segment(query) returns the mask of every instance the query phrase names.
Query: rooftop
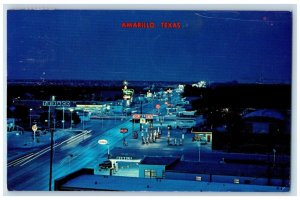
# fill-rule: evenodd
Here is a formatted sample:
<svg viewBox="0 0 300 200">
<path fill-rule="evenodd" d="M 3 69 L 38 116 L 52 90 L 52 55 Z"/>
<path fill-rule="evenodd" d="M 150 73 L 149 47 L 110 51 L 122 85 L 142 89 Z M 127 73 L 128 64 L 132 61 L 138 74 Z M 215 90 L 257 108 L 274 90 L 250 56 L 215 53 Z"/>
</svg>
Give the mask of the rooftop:
<svg viewBox="0 0 300 200">
<path fill-rule="evenodd" d="M 88 173 L 84 173 L 88 169 L 79 170 L 83 173 L 74 172 L 66 177 L 59 179 L 55 181 L 55 190 L 66 191 L 78 190 L 95 191 L 165 191 L 198 192 L 207 192 L 211 191 L 218 192 L 226 191 L 263 192 L 284 192 L 289 191 L 289 188 L 285 188 L 274 186 L 269 186 L 242 184 L 223 183 L 207 182 L 195 181 L 181 180 L 159 179 L 128 177 L 115 176 L 95 175 Z"/>
<path fill-rule="evenodd" d="M 271 118 L 279 120 L 284 120 L 284 116 L 280 113 L 276 111 L 272 110 L 264 109 L 260 110 L 257 110 L 249 113 L 243 116 L 243 118 L 249 118 L 260 117 Z"/>
<path fill-rule="evenodd" d="M 232 164 L 224 163 L 226 164 L 210 163 L 194 162 L 180 161 L 174 165 L 170 166 L 167 171 L 172 172 L 187 173 L 202 174 L 206 174 L 234 176 L 255 177 L 268 177 L 269 167 L 266 165 L 261 165 L 239 164 Z M 278 168 L 274 168 L 273 173 L 273 178 L 277 177 L 278 178 L 282 177 L 282 169 L 283 168 L 279 167 Z M 289 166 L 284 169 L 285 171 L 285 175 L 287 179 L 289 175 Z"/>
<path fill-rule="evenodd" d="M 168 166 L 174 164 L 174 163 L 179 161 L 180 159 L 180 157 L 168 157 L 164 156 L 166 157 L 156 156 L 148 156 L 144 158 L 140 163 L 140 164 L 157 165 L 164 165 Z"/>
</svg>

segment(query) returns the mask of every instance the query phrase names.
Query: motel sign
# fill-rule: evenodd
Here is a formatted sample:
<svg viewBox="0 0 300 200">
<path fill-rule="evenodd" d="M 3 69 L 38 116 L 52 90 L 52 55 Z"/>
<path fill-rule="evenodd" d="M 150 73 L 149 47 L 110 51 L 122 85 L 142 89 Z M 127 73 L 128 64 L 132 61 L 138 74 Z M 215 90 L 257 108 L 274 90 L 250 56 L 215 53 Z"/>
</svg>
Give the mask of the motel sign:
<svg viewBox="0 0 300 200">
<path fill-rule="evenodd" d="M 70 107 L 71 103 L 70 101 L 43 101 L 43 106 L 51 106 L 55 107 L 53 106 L 64 107 Z"/>
</svg>

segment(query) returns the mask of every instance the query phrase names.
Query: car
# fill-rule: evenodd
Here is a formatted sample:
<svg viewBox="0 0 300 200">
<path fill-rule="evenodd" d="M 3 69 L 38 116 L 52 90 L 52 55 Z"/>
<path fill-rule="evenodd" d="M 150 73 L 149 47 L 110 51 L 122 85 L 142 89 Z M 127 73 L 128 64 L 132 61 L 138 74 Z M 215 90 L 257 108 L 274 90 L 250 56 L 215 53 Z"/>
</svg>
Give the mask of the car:
<svg viewBox="0 0 300 200">
<path fill-rule="evenodd" d="M 108 169 L 112 167 L 112 164 L 110 160 L 108 160 L 104 161 L 104 162 L 99 164 L 99 167 L 102 169 Z"/>
</svg>

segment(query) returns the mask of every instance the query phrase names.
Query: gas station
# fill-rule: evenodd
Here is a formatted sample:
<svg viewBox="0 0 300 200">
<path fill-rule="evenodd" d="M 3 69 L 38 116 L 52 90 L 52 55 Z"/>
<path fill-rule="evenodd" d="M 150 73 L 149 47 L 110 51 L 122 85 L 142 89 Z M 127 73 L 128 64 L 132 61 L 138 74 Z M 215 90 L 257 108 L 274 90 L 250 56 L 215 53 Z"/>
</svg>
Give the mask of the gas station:
<svg viewBox="0 0 300 200">
<path fill-rule="evenodd" d="M 193 130 L 192 128 L 191 133 L 193 133 L 194 134 L 193 141 L 201 141 L 205 142 L 209 144 L 212 144 L 212 140 L 213 132 L 209 131 L 201 131 Z"/>
</svg>

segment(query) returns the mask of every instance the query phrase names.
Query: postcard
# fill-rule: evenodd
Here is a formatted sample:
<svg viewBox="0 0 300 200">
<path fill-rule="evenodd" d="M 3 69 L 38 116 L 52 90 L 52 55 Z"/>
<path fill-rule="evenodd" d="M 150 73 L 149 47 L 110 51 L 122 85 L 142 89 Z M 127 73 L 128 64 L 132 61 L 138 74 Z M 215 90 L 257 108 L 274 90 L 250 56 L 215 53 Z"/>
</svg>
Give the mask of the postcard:
<svg viewBox="0 0 300 200">
<path fill-rule="evenodd" d="M 292 34 L 292 11 L 194 10 L 52 10 L 8 9 L 7 14 L 7 181 L 7 191 L 91 191 L 206 192 L 290 192 L 291 183 L 291 141 L 293 137 L 291 130 Z"/>
</svg>

